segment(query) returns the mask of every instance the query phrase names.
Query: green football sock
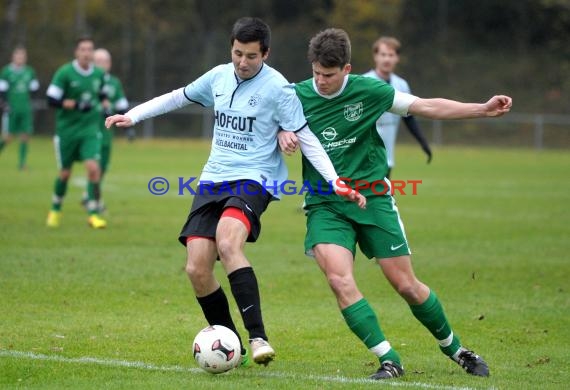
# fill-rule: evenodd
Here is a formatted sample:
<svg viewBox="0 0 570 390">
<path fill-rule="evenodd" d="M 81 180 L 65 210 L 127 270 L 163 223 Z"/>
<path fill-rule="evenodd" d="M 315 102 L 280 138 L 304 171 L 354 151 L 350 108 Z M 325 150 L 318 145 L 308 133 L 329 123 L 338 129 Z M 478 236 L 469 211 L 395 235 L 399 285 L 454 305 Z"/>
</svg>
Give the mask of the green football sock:
<svg viewBox="0 0 570 390">
<path fill-rule="evenodd" d="M 87 209 L 89 215 L 98 214 L 98 204 L 100 195 L 100 191 L 99 182 L 95 182 L 89 181 L 87 187 Z"/>
<path fill-rule="evenodd" d="M 21 169 L 25 167 L 26 163 L 28 147 L 28 143 L 26 142 L 22 142 L 20 143 L 19 154 L 19 168 Z"/>
<path fill-rule="evenodd" d="M 0 152 L 2 151 L 6 144 L 6 141 L 4 139 L 0 139 Z"/>
<path fill-rule="evenodd" d="M 367 301 L 364 298 L 347 307 L 341 311 L 347 324 L 352 331 L 366 346 L 370 350 L 379 357 L 380 362 L 391 361 L 401 365 L 400 358 L 398 354 L 390 345 L 387 341 L 381 329 L 377 317 Z"/>
<path fill-rule="evenodd" d="M 102 184 L 104 176 L 105 171 L 101 171 L 100 179 L 98 183 L 99 198 L 98 201 L 102 200 L 100 199 L 102 191 Z"/>
<path fill-rule="evenodd" d="M 60 211 L 62 207 L 62 202 L 67 190 L 67 181 L 60 180 L 62 178 L 57 177 L 54 184 L 54 192 L 52 202 L 52 210 L 56 211 Z"/>
<path fill-rule="evenodd" d="M 95 183 L 87 182 L 86 189 L 83 193 L 82 196 L 82 200 L 86 205 L 89 200 L 89 187 L 95 185 Z M 101 172 L 101 175 L 100 180 L 98 183 L 99 194 L 101 194 L 102 190 L 102 186 L 103 172 Z M 100 202 L 100 198 L 97 202 L 98 203 Z"/>
<path fill-rule="evenodd" d="M 432 334 L 437 340 L 443 353 L 451 357 L 461 346 L 459 338 L 453 334 L 451 327 L 446 317 L 442 306 L 436 294 L 432 290 L 426 301 L 418 305 L 409 305 L 413 314 Z"/>
</svg>

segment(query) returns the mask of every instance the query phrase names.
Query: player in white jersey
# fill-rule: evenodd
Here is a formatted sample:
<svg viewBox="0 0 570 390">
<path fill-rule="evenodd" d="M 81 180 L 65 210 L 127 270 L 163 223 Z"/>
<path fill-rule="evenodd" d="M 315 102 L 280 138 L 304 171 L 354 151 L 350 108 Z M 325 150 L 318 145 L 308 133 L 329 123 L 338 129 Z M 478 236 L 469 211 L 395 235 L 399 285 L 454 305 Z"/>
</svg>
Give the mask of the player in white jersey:
<svg viewBox="0 0 570 390">
<path fill-rule="evenodd" d="M 411 94 L 410 88 L 406 80 L 405 80 L 393 72 L 399 62 L 399 56 L 401 45 L 399 41 L 393 37 L 381 37 L 373 44 L 373 56 L 375 64 L 375 68 L 364 74 L 364 76 L 380 79 L 393 86 L 395 90 L 406 93 Z M 391 171 L 395 165 L 395 148 L 398 130 L 401 116 L 386 111 L 379 119 L 376 124 L 376 128 L 384 143 L 387 154 L 388 172 L 387 176 L 389 179 Z M 410 132 L 420 144 L 423 150 L 428 156 L 427 163 L 431 162 L 432 156 L 432 152 L 427 141 L 421 131 L 413 115 L 403 116 L 404 123 Z"/>
<path fill-rule="evenodd" d="M 301 150 L 326 180 L 336 182 L 338 177 L 329 158 L 318 140 L 307 126 L 302 107 L 292 85 L 278 72 L 264 63 L 269 54 L 270 34 L 269 26 L 259 19 L 247 17 L 238 20 L 233 27 L 231 38 L 231 63 L 216 66 L 187 86 L 153 99 L 134 108 L 124 115 L 115 115 L 106 119 L 106 126 L 128 127 L 144 119 L 174 110 L 192 103 L 215 108 L 214 132 L 210 155 L 201 175 L 188 219 L 180 234 L 179 241 L 188 248 L 186 270 L 203 313 L 210 324 L 224 325 L 238 334 L 230 313 L 227 298 L 213 272 L 215 261 L 219 258 L 228 276 L 230 286 L 249 336 L 253 359 L 257 363 L 266 365 L 276 356 L 273 348 L 269 345 L 262 318 L 258 283 L 252 268 L 243 251 L 245 241 L 255 242 L 260 232 L 260 217 L 271 200 L 279 198 L 278 187 L 287 177 L 287 170 L 278 148 L 277 133 L 279 129 L 287 130 L 291 138 L 298 137 L 302 143 Z M 342 195 L 364 207 L 365 198 L 356 192 Z M 242 365 L 248 365 L 250 359 L 242 343 Z"/>
</svg>

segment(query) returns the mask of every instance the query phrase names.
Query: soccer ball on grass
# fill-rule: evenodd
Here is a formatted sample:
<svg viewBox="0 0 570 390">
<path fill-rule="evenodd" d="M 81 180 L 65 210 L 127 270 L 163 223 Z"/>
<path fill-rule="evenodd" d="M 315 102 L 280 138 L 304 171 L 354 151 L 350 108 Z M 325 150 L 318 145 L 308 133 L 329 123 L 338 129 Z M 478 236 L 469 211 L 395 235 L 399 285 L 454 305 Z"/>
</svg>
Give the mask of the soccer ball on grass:
<svg viewBox="0 0 570 390">
<path fill-rule="evenodd" d="M 193 343 L 193 355 L 199 367 L 208 372 L 216 374 L 228 371 L 238 366 L 241 354 L 241 346 L 238 337 L 233 331 L 226 327 L 219 325 L 213 325 L 202 329 L 196 336 Z"/>
</svg>

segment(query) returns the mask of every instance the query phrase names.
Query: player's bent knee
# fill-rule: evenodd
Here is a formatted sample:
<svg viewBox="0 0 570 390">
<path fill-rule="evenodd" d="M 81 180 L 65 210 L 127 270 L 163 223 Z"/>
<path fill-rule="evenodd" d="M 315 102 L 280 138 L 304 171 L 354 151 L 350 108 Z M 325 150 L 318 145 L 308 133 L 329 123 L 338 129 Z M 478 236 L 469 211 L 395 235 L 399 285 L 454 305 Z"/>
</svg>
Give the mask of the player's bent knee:
<svg viewBox="0 0 570 390">
<path fill-rule="evenodd" d="M 185 270 L 188 276 L 193 283 L 201 284 L 204 283 L 212 277 L 212 273 L 210 269 L 206 267 L 198 265 L 194 262 L 188 261 L 186 265 Z"/>
<path fill-rule="evenodd" d="M 419 283 L 410 282 L 402 282 L 395 286 L 395 288 L 399 295 L 403 298 L 409 303 L 415 304 L 420 303 L 421 299 L 420 295 L 421 295 L 420 287 Z"/>
<path fill-rule="evenodd" d="M 327 278 L 329 285 L 336 295 L 341 295 L 356 289 L 356 285 L 353 278 L 346 277 L 335 274 L 328 274 Z"/>
<path fill-rule="evenodd" d="M 66 169 L 67 170 L 64 170 L 60 171 L 59 178 L 64 181 L 65 181 L 69 180 L 71 173 L 71 171 Z"/>
<path fill-rule="evenodd" d="M 100 165 L 98 161 L 93 159 L 90 159 L 85 161 L 85 165 L 89 173 L 90 172 L 100 172 Z"/>
<path fill-rule="evenodd" d="M 216 241 L 217 250 L 221 260 L 226 261 L 232 258 L 237 254 L 241 253 L 241 246 L 233 240 L 225 238 L 218 238 Z"/>
</svg>

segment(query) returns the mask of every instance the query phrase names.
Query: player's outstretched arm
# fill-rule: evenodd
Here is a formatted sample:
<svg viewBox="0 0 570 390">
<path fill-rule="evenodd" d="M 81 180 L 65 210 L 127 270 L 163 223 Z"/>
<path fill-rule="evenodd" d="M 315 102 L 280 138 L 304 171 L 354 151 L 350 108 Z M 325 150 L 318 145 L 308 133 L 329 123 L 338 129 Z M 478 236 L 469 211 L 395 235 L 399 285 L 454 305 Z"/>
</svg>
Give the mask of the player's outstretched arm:
<svg viewBox="0 0 570 390">
<path fill-rule="evenodd" d="M 183 107 L 192 103 L 184 96 L 184 88 L 180 88 L 169 93 L 156 97 L 133 108 L 124 115 L 114 115 L 108 118 L 105 123 L 106 127 L 108 128 L 114 124 L 118 127 L 129 127 L 143 120 L 163 114 Z"/>
<path fill-rule="evenodd" d="M 439 98 L 426 99 L 418 98 L 409 106 L 409 114 L 418 115 L 433 119 L 464 119 L 484 117 L 496 117 L 501 116 L 510 111 L 512 104 L 512 98 L 504 95 L 495 95 L 485 103 L 465 103 L 447 99 Z"/>
</svg>

